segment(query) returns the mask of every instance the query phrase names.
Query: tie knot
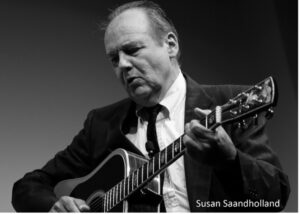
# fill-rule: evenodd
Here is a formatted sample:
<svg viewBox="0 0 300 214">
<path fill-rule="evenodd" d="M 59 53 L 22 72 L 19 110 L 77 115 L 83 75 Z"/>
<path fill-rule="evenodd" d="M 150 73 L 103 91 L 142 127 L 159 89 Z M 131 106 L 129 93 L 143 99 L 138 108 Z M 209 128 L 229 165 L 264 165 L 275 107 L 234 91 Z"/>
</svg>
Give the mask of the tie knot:
<svg viewBox="0 0 300 214">
<path fill-rule="evenodd" d="M 161 111 L 162 107 L 160 104 L 158 104 L 156 105 L 151 107 L 147 107 L 143 108 L 146 114 L 146 116 L 149 122 L 150 121 L 156 121 L 156 118 L 160 111 Z"/>
</svg>

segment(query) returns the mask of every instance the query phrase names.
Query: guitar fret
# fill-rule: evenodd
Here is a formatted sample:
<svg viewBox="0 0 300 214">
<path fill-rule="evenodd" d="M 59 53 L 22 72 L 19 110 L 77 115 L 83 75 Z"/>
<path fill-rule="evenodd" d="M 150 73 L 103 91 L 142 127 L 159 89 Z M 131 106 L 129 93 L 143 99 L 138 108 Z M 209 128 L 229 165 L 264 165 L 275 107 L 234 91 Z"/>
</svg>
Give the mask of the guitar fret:
<svg viewBox="0 0 300 214">
<path fill-rule="evenodd" d="M 115 204 L 115 188 L 111 188 L 113 189 L 112 194 L 112 208 Z"/>
<path fill-rule="evenodd" d="M 180 141 L 177 139 L 174 143 L 174 156 L 177 156 L 180 152 L 180 144 L 179 146 Z"/>
<path fill-rule="evenodd" d="M 106 212 L 106 200 L 107 202 L 106 198 L 106 194 L 104 194 L 104 198 L 103 207 L 103 211 Z"/>
<path fill-rule="evenodd" d="M 122 195 L 124 199 L 126 194 L 125 193 L 125 188 L 126 184 L 125 186 L 125 180 L 122 181 L 123 193 L 123 195 Z"/>
<path fill-rule="evenodd" d="M 121 200 L 122 191 L 122 187 L 121 183 L 118 183 L 118 198 L 117 196 L 118 204 Z"/>
<path fill-rule="evenodd" d="M 107 205 L 106 203 L 106 209 L 109 210 L 109 191 L 106 195 L 107 197 L 106 201 Z"/>
<path fill-rule="evenodd" d="M 180 139 L 179 143 L 180 142 L 179 146 L 180 144 L 180 151 L 181 153 L 184 149 L 183 141 L 181 140 L 183 140 L 183 136 L 180 136 L 179 140 Z"/>
<path fill-rule="evenodd" d="M 159 155 L 158 154 L 160 153 L 156 154 L 153 158 L 154 164 L 152 165 L 154 165 L 153 169 L 153 173 L 157 171 L 158 169 L 159 171 Z"/>
<path fill-rule="evenodd" d="M 165 157 L 166 159 L 165 154 L 165 149 L 158 154 L 160 154 L 159 158 L 160 156 L 160 168 L 162 168 L 165 164 Z"/>
<path fill-rule="evenodd" d="M 109 191 L 108 194 L 109 199 L 108 204 L 108 209 L 112 208 L 111 207 L 111 191 Z"/>
<path fill-rule="evenodd" d="M 139 171 L 137 170 L 135 170 L 136 175 L 135 176 L 135 187 L 134 185 L 135 188 L 138 187 L 139 183 L 138 184 L 138 179 Z"/>
<path fill-rule="evenodd" d="M 110 194 L 110 210 L 113 206 L 113 189 L 111 189 Z"/>
<path fill-rule="evenodd" d="M 119 185 L 119 192 L 120 190 L 119 197 L 119 201 L 121 201 L 122 200 L 123 190 L 122 182 L 120 182 Z"/>
<path fill-rule="evenodd" d="M 152 158 L 149 162 L 148 173 L 148 177 L 150 177 L 153 173 L 152 169 L 153 171 L 153 160 Z"/>
<path fill-rule="evenodd" d="M 148 166 L 148 163 L 146 163 L 145 165 L 144 163 L 143 174 L 143 182 L 147 180 L 148 176 L 147 172 L 148 174 L 148 168 L 147 170 Z"/>
<path fill-rule="evenodd" d="M 139 171 L 138 173 L 139 177 L 138 175 L 138 185 L 142 184 L 143 182 L 143 164 L 142 167 L 137 170 Z"/>
<path fill-rule="evenodd" d="M 155 168 L 155 158 L 152 158 L 152 163 L 153 161 L 152 166 L 152 176 L 154 174 L 155 170 L 154 166 Z"/>
<path fill-rule="evenodd" d="M 171 159 L 175 158 L 174 157 L 174 143 L 170 144 L 172 145 L 172 155 Z"/>
<path fill-rule="evenodd" d="M 109 210 L 109 206 L 108 208 L 109 204 L 109 192 L 107 192 L 106 195 L 106 209 Z"/>
<path fill-rule="evenodd" d="M 166 163 L 167 163 L 172 160 L 172 144 L 170 144 L 167 148 L 167 159 Z"/>
<path fill-rule="evenodd" d="M 164 151 L 165 155 L 164 153 L 165 159 L 165 164 L 167 164 L 167 149 L 164 149 Z"/>
<path fill-rule="evenodd" d="M 144 163 L 140 169 L 141 171 L 140 176 L 141 174 L 141 183 L 145 182 L 144 181 L 144 165 L 145 165 Z"/>
<path fill-rule="evenodd" d="M 128 195 L 129 189 L 128 190 L 129 186 L 128 181 L 128 177 L 126 177 L 125 182 L 124 193 L 124 197 L 126 197 Z"/>
<path fill-rule="evenodd" d="M 158 164 L 158 169 L 162 168 L 161 167 L 161 152 L 159 152 L 158 155 L 158 161 L 159 159 Z"/>
<path fill-rule="evenodd" d="M 129 189 L 128 194 L 130 194 L 131 190 L 132 192 L 133 186 L 133 174 L 130 174 L 129 179 Z"/>
<path fill-rule="evenodd" d="M 128 176 L 127 183 L 127 191 L 126 196 L 129 195 L 130 189 L 130 176 Z"/>
<path fill-rule="evenodd" d="M 215 123 L 215 118 L 216 120 L 215 115 L 215 111 L 212 111 L 208 116 L 207 114 L 206 121 L 207 119 L 206 123 L 208 129 L 209 128 Z"/>
<path fill-rule="evenodd" d="M 116 188 L 116 201 L 115 201 L 117 205 L 118 201 L 118 194 L 119 196 L 118 191 L 119 191 L 118 187 L 119 187 L 117 183 Z"/>
<path fill-rule="evenodd" d="M 131 175 L 132 179 L 131 177 L 131 189 L 132 187 L 131 191 L 134 190 L 134 185 L 135 181 L 133 180 L 135 180 L 135 176 L 134 171 Z"/>
</svg>

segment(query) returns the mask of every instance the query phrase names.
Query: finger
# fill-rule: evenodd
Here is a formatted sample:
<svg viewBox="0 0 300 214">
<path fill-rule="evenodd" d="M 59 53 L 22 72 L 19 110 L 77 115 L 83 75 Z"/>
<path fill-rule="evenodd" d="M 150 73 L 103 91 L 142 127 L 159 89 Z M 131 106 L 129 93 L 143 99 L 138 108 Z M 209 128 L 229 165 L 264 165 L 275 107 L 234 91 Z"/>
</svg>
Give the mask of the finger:
<svg viewBox="0 0 300 214">
<path fill-rule="evenodd" d="M 199 142 L 194 140 L 188 136 L 186 134 L 183 139 L 184 144 L 186 148 L 186 150 L 190 157 L 191 157 L 195 160 L 200 161 L 204 163 L 206 162 L 205 159 L 207 159 L 208 154 L 210 154 L 209 150 L 211 149 L 211 144 L 208 142 L 203 142 L 199 143 Z"/>
<path fill-rule="evenodd" d="M 189 124 L 188 122 L 185 126 L 185 134 L 194 140 L 197 140 L 197 138 L 191 130 L 192 125 L 190 121 Z"/>
<path fill-rule="evenodd" d="M 53 206 L 49 212 L 67 212 L 67 211 L 64 207 L 61 201 L 60 200 L 56 202 Z"/>
<path fill-rule="evenodd" d="M 194 136 L 195 136 L 197 140 L 201 141 L 204 140 L 215 141 L 217 137 L 216 132 L 213 130 L 208 129 L 200 124 L 198 121 L 191 121 L 191 123 L 189 129 L 190 133 Z"/>
<path fill-rule="evenodd" d="M 212 110 L 206 109 L 195 108 L 194 111 L 196 115 L 200 117 L 207 116 L 211 111 Z"/>
<path fill-rule="evenodd" d="M 184 134 L 183 140 L 184 144 L 186 147 L 189 153 L 189 151 L 194 151 L 196 150 L 201 151 L 202 151 L 202 149 L 203 145 L 200 143 L 196 143 L 196 142 L 191 136 L 185 135 Z"/>
<path fill-rule="evenodd" d="M 86 203 L 84 200 L 79 199 L 75 199 L 75 203 L 78 208 L 80 211 L 81 212 L 86 212 L 90 210 L 90 208 Z"/>
<path fill-rule="evenodd" d="M 68 212 L 80 212 L 80 211 L 75 202 L 75 199 L 70 197 L 62 197 L 61 199 L 64 207 L 67 211 Z"/>
</svg>

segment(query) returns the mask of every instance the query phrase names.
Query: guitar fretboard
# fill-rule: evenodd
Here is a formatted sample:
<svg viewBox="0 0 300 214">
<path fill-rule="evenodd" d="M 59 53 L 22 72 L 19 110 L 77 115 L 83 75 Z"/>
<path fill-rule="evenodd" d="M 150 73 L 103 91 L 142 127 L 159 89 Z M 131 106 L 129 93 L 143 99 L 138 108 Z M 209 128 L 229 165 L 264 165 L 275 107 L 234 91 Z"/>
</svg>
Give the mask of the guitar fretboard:
<svg viewBox="0 0 300 214">
<path fill-rule="evenodd" d="M 168 166 L 180 157 L 184 152 L 184 146 L 182 141 L 183 135 L 176 140 L 164 149 L 153 156 L 149 161 L 144 164 L 139 168 L 135 170 L 127 177 L 113 187 L 102 196 L 97 196 L 93 199 L 91 201 L 89 205 L 92 211 L 98 211 L 107 212 L 126 199 L 132 194 L 136 191 L 142 188 L 150 181 Z"/>
</svg>

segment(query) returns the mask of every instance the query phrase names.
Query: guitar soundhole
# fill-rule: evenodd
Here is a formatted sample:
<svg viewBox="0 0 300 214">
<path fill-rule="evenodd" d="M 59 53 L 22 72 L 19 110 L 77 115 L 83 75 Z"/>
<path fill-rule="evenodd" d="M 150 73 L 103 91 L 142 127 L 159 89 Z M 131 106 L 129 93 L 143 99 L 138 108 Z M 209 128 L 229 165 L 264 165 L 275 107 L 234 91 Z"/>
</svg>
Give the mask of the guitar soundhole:
<svg viewBox="0 0 300 214">
<path fill-rule="evenodd" d="M 90 179 L 80 184 L 75 188 L 71 194 L 72 197 L 78 198 L 95 203 L 94 200 L 97 200 L 103 193 L 107 191 L 119 182 L 124 179 L 125 173 L 125 168 L 124 161 L 122 157 L 118 155 L 111 157 Z M 113 212 L 122 212 L 122 203 L 118 206 L 111 210 Z M 101 209 L 100 205 L 99 207 L 100 211 Z"/>
</svg>

